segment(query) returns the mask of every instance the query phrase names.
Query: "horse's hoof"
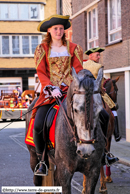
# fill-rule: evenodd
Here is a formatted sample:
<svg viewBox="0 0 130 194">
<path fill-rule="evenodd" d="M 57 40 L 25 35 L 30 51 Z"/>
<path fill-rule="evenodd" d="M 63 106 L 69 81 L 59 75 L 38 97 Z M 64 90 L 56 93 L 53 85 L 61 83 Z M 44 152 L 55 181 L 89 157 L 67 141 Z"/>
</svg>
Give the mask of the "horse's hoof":
<svg viewBox="0 0 130 194">
<path fill-rule="evenodd" d="M 113 181 L 111 177 L 110 176 L 106 176 L 105 181 L 108 183 L 112 183 Z"/>
<path fill-rule="evenodd" d="M 99 191 L 100 193 L 107 194 L 107 189 L 106 185 L 105 176 L 103 180 L 104 181 L 100 181 L 101 187 L 100 185 Z"/>
<path fill-rule="evenodd" d="M 100 186 L 99 191 L 100 193 L 107 194 L 107 187 L 106 189 L 102 189 Z"/>
<path fill-rule="evenodd" d="M 83 187 L 82 194 L 85 194 L 85 189 Z"/>
</svg>

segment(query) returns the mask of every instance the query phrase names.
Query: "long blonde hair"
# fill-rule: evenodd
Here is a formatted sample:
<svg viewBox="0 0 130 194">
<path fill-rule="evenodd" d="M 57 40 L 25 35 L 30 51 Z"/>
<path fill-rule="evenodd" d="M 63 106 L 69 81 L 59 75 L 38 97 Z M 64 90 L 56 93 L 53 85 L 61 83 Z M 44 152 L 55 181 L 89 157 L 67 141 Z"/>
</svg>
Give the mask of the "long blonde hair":
<svg viewBox="0 0 130 194">
<path fill-rule="evenodd" d="M 47 33 L 42 41 L 42 43 L 47 43 L 48 46 L 50 46 L 52 42 L 52 38 L 50 33 L 48 31 Z M 65 47 L 66 45 L 66 34 L 64 33 L 61 40 L 62 40 L 62 43 Z"/>
</svg>

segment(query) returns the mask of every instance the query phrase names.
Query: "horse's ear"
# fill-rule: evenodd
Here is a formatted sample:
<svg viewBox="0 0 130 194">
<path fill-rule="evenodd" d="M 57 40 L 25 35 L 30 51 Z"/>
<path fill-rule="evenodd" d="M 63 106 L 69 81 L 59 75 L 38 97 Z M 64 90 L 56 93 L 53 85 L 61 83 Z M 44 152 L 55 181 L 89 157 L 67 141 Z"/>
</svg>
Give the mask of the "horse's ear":
<svg viewBox="0 0 130 194">
<path fill-rule="evenodd" d="M 118 76 L 115 80 L 116 83 L 119 79 L 121 77 L 119 76 Z"/>
<path fill-rule="evenodd" d="M 71 115 L 71 100 L 74 90 L 78 89 L 79 85 L 80 82 L 77 74 L 76 73 L 75 69 L 72 67 L 72 71 L 73 81 L 70 86 L 67 92 L 67 114 L 70 119 L 71 120 L 72 120 Z"/>
<path fill-rule="evenodd" d="M 101 67 L 98 72 L 98 74 L 97 78 L 94 82 L 94 91 L 99 91 L 101 84 L 101 83 L 103 76 L 103 68 Z"/>
<path fill-rule="evenodd" d="M 75 82 L 75 86 L 79 86 L 80 81 L 79 80 L 78 75 L 77 75 L 75 70 L 72 66 L 72 71 L 73 81 Z"/>
</svg>

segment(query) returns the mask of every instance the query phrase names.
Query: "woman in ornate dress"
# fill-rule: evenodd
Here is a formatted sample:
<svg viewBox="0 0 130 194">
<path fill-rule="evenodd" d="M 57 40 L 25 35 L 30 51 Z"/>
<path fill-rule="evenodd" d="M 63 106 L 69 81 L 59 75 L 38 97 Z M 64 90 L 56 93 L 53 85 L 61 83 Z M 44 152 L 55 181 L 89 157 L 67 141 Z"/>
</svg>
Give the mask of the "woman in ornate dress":
<svg viewBox="0 0 130 194">
<path fill-rule="evenodd" d="M 41 90 L 39 98 L 34 106 L 37 107 L 38 105 L 38 108 L 33 109 L 32 117 L 35 117 L 35 121 L 34 125 L 33 136 L 36 149 L 37 156 L 40 163 L 39 168 L 34 174 L 37 175 L 43 176 L 47 175 L 47 170 L 48 162 L 46 159 L 45 154 L 46 146 L 44 136 L 46 129 L 43 129 L 43 126 L 46 114 L 49 109 L 55 101 L 55 97 L 63 98 L 63 92 L 67 92 L 69 86 L 73 79 L 72 74 L 72 67 L 76 68 L 75 69 L 76 73 L 83 69 L 82 65 L 83 59 L 83 53 L 82 48 L 78 45 L 66 40 L 65 35 L 65 30 L 72 26 L 68 16 L 54 15 L 44 20 L 39 24 L 37 29 L 42 32 L 47 32 L 47 33 L 41 44 L 37 46 L 34 55 L 37 73 L 41 83 Z"/>
</svg>

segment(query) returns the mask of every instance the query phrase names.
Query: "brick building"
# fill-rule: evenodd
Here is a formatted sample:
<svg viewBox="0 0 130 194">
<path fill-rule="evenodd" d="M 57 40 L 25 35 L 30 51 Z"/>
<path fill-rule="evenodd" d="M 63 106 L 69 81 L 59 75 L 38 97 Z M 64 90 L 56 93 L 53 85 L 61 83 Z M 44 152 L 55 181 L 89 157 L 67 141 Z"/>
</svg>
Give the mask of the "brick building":
<svg viewBox="0 0 130 194">
<path fill-rule="evenodd" d="M 44 33 L 37 32 L 37 27 L 40 21 L 41 21 L 53 14 L 56 14 L 57 10 L 57 1 L 55 0 L 4 0 L 0 2 L 0 97 L 1 95 L 1 90 L 11 90 L 20 85 L 23 91 L 29 89 L 34 89 L 34 74 L 36 73 L 34 59 L 34 52 L 36 47 L 41 41 L 44 35 Z"/>
<path fill-rule="evenodd" d="M 114 78 L 120 76 L 118 83 L 117 81 L 118 91 L 118 102 L 119 106 L 118 113 L 120 130 L 122 137 L 126 138 L 126 140 L 130 142 L 130 32 L 130 1 L 128 0 L 72 0 L 72 17 L 71 15 L 72 22 L 73 38 L 73 42 L 77 43 L 82 46 L 84 51 L 90 49 L 88 48 L 96 47 L 100 46 L 105 48 L 105 51 L 101 55 L 100 63 L 104 65 L 104 73 L 105 77 L 110 78 Z M 84 59 L 87 59 L 87 56 L 84 55 Z"/>
<path fill-rule="evenodd" d="M 71 0 L 57 0 L 57 14 L 64 15 L 69 15 L 71 18 L 72 13 Z M 66 35 L 66 39 L 72 41 L 72 25 L 70 28 L 65 31 Z"/>
</svg>

